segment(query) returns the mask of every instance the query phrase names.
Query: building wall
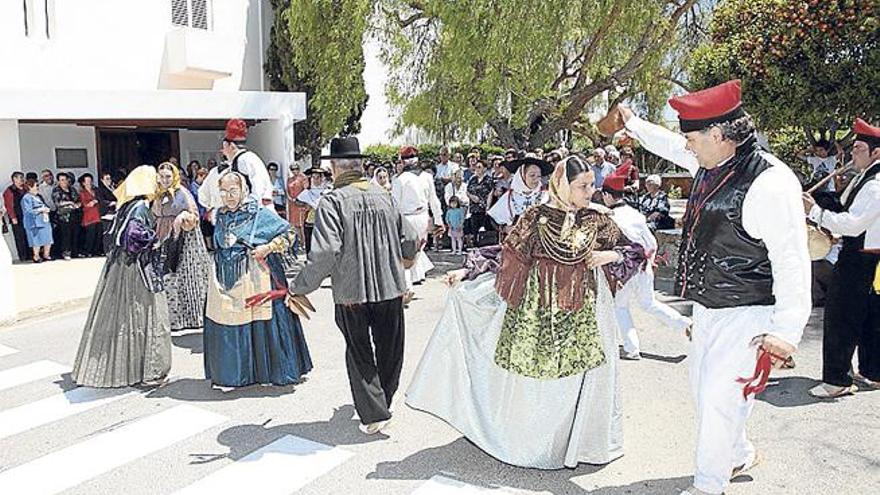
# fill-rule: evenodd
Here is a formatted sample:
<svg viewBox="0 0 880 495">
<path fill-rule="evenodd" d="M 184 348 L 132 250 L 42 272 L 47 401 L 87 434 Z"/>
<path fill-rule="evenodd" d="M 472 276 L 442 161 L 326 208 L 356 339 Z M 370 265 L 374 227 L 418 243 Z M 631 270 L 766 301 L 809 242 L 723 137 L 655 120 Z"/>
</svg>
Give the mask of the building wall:
<svg viewBox="0 0 880 495">
<path fill-rule="evenodd" d="M 198 131 L 182 130 L 179 132 L 180 154 L 180 164 L 185 167 L 192 159 L 198 159 L 202 165 L 206 165 L 208 153 L 214 156 L 219 156 L 220 143 L 223 133 L 219 131 Z"/>
<path fill-rule="evenodd" d="M 181 28 L 171 25 L 171 0 L 27 0 L 38 7 L 39 14 L 31 25 L 31 34 L 25 37 L 23 1 L 3 0 L 0 4 L 0 52 L 7 68 L 0 80 L 0 88 L 93 89 L 151 89 L 174 87 L 186 88 L 201 87 L 194 80 L 169 83 L 163 72 L 166 59 L 166 37 L 169 32 Z M 265 35 L 261 31 L 263 18 L 262 9 L 268 8 L 268 0 L 210 0 L 212 7 L 213 28 L 209 34 L 211 40 L 202 48 L 216 50 L 227 62 L 231 56 L 232 75 L 210 82 L 209 88 L 220 91 L 261 90 L 263 77 L 261 49 Z M 45 34 L 46 19 L 42 12 L 43 2 L 50 2 L 49 37 Z"/>
<path fill-rule="evenodd" d="M 58 171 L 62 170 L 72 172 L 77 176 L 88 171 L 95 175 L 97 171 L 96 133 L 94 127 L 54 124 L 19 124 L 20 156 L 20 170 L 27 172 L 31 171 L 38 172 L 43 169 L 47 168 Z M 56 169 L 55 148 L 87 148 L 89 168 L 84 168 Z"/>
</svg>

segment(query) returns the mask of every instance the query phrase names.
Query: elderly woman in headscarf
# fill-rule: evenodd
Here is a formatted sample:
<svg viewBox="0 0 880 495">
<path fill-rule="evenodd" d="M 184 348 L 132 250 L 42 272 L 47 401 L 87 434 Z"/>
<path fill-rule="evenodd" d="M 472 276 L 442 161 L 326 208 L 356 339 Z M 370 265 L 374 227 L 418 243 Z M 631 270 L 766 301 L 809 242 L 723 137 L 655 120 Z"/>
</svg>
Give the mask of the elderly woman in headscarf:
<svg viewBox="0 0 880 495">
<path fill-rule="evenodd" d="M 381 187 L 390 192 L 392 187 L 391 182 L 391 177 L 388 169 L 383 166 L 375 167 L 370 183 L 377 185 Z"/>
<path fill-rule="evenodd" d="M 543 185 L 542 178 L 551 174 L 554 165 L 530 155 L 525 158 L 504 162 L 503 166 L 513 173 L 510 189 L 501 196 L 488 211 L 489 216 L 503 229 L 508 230 L 527 209 L 532 206 L 546 203 L 549 197 Z"/>
<path fill-rule="evenodd" d="M 117 199 L 118 211 L 109 234 L 112 238 L 112 249 L 109 253 L 93 297 L 72 373 L 73 380 L 79 385 L 94 387 L 122 387 L 137 384 L 158 385 L 164 382 L 171 367 L 171 343 L 169 318 L 161 271 L 154 248 L 157 242 L 155 218 L 150 208 L 150 200 L 155 196 L 157 185 L 156 171 L 152 166 L 144 165 L 133 170 L 122 184 L 114 192 Z"/>
<path fill-rule="evenodd" d="M 156 219 L 156 228 L 157 240 L 161 246 L 161 253 L 164 260 L 164 281 L 172 331 L 202 328 L 210 267 L 210 259 L 199 226 L 199 217 L 197 204 L 189 191 L 183 186 L 179 169 L 168 161 L 158 166 L 158 189 L 152 204 L 152 211 Z"/>
<path fill-rule="evenodd" d="M 448 274 L 448 280 L 453 286 L 445 309 L 417 369 L 407 394 L 408 405 L 441 417 L 487 453 L 510 465 L 544 469 L 576 467 L 578 463 L 607 464 L 622 455 L 622 419 L 617 382 L 618 353 L 612 291 L 631 277 L 645 261 L 644 249 L 627 241 L 604 208 L 590 203 L 594 178 L 588 164 L 576 157 L 568 157 L 557 164 L 550 180 L 550 202 L 526 208 L 503 245 L 472 252 L 464 268 Z"/>
<path fill-rule="evenodd" d="M 214 386 L 223 390 L 255 384 L 287 385 L 297 383 L 313 367 L 297 313 L 305 314 L 304 307 L 311 307 L 302 295 L 299 303 L 285 300 L 287 289 L 283 256 L 291 256 L 295 234 L 290 225 L 271 210 L 263 208 L 250 197 L 244 177 L 235 171 L 220 177 L 220 196 L 224 204 L 217 215 L 214 237 L 216 249 L 214 254 L 215 268 L 214 276 L 210 277 L 205 319 L 204 342 L 205 376 Z"/>
</svg>

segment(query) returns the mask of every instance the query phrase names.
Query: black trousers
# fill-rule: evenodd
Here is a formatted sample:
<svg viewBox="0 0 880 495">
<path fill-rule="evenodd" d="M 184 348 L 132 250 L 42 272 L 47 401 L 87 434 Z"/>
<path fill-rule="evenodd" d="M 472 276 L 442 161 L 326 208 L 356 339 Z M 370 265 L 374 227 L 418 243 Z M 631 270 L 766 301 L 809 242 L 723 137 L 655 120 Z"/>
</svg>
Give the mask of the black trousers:
<svg viewBox="0 0 880 495">
<path fill-rule="evenodd" d="M 363 425 L 391 418 L 389 409 L 398 386 L 403 361 L 405 324 L 402 297 L 381 302 L 352 305 L 336 305 L 335 314 L 336 323 L 342 332 L 346 343 L 346 365 L 355 408 Z"/>
<path fill-rule="evenodd" d="M 828 261 L 824 260 L 813 261 L 811 266 L 812 280 L 811 290 L 813 307 L 822 307 L 825 305 L 826 297 L 830 284 L 833 278 L 833 273 L 834 265 Z"/>
<path fill-rule="evenodd" d="M 465 223 L 465 234 L 474 236 L 477 235 L 481 227 L 485 229 L 486 232 L 490 232 L 496 230 L 496 227 L 491 217 L 487 213 L 483 212 L 484 213 L 472 213 Z"/>
<path fill-rule="evenodd" d="M 20 261 L 32 260 L 32 251 L 28 244 L 26 231 L 20 218 L 18 224 L 12 225 L 13 236 L 14 238 L 17 254 Z"/>
<path fill-rule="evenodd" d="M 56 243 L 59 244 L 59 249 L 62 255 L 73 255 L 78 254 L 73 251 L 77 248 L 77 242 L 78 238 L 77 231 L 80 226 L 72 221 L 64 221 L 59 219 L 57 226 L 57 232 L 55 236 Z"/>
<path fill-rule="evenodd" d="M 88 256 L 99 256 L 102 252 L 101 237 L 102 227 L 100 222 L 82 227 L 81 246 L 81 253 Z"/>
<path fill-rule="evenodd" d="M 854 351 L 858 346 L 859 352 L 859 372 L 868 379 L 880 381 L 880 295 L 875 294 L 872 289 L 872 282 L 877 264 L 880 260 L 880 255 L 865 254 L 845 247 L 841 252 L 837 263 L 834 268 L 833 277 L 826 296 L 824 323 L 823 350 L 823 382 L 838 386 L 850 386 L 853 380 L 848 376 Z"/>
<path fill-rule="evenodd" d="M 310 251 L 311 241 L 314 228 L 314 225 L 306 223 L 303 230 L 305 237 L 304 241 L 305 243 L 305 252 L 308 254 Z"/>
</svg>

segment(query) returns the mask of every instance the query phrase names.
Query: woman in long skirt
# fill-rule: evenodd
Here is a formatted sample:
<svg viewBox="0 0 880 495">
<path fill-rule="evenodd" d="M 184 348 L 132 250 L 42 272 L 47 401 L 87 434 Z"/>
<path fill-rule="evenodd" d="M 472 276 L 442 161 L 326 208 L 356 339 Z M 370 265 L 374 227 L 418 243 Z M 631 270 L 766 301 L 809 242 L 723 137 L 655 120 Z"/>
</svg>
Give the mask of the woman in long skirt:
<svg viewBox="0 0 880 495">
<path fill-rule="evenodd" d="M 135 169 L 115 192 L 120 207 L 111 231 L 113 241 L 93 298 L 73 369 L 73 379 L 79 385 L 95 387 L 122 387 L 141 383 L 147 385 L 161 384 L 166 378 L 171 366 L 171 342 L 168 309 L 162 285 L 161 271 L 156 268 L 154 248 L 156 242 L 155 221 L 149 202 L 156 190 L 156 172 L 153 167 L 145 165 Z"/>
<path fill-rule="evenodd" d="M 288 385 L 299 382 L 304 374 L 311 370 L 312 364 L 299 319 L 285 304 L 287 289 L 282 254 L 290 255 L 295 235 L 287 222 L 249 198 L 245 178 L 236 172 L 229 172 L 220 179 L 220 193 L 225 206 L 218 211 L 214 236 L 215 248 L 215 274 L 210 278 L 205 319 L 204 340 L 205 377 L 222 390 L 254 384 Z"/>
<path fill-rule="evenodd" d="M 210 275 L 210 258 L 199 228 L 199 218 L 197 205 L 191 194 L 182 184 L 179 170 L 172 163 L 166 162 L 158 166 L 158 191 L 152 203 L 152 211 L 156 218 L 156 233 L 165 259 L 164 268 L 164 281 L 172 331 L 202 328 L 207 291 L 208 279 Z"/>
<path fill-rule="evenodd" d="M 551 203 L 526 209 L 501 248 L 487 248 L 470 257 L 467 270 L 450 273 L 452 283 L 466 278 L 451 291 L 449 301 L 418 367 L 407 394 L 407 405 L 441 417 L 484 451 L 502 461 L 517 466 L 545 469 L 575 467 L 578 463 L 607 464 L 622 455 L 622 420 L 617 383 L 618 356 L 611 290 L 629 278 L 645 260 L 643 249 L 626 241 L 603 207 L 589 206 L 593 179 L 589 166 L 574 156 L 558 164 L 551 178 Z"/>
</svg>

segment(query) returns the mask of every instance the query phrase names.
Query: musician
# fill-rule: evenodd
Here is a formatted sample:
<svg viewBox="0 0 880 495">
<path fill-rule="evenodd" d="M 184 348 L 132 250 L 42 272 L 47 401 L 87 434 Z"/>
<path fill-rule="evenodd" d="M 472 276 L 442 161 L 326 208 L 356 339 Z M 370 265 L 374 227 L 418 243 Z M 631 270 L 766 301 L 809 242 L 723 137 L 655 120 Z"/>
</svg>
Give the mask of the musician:
<svg viewBox="0 0 880 495">
<path fill-rule="evenodd" d="M 810 259 L 808 254 L 805 221 L 800 200 L 801 186 L 793 172 L 778 159 L 758 146 L 751 117 L 741 107 L 740 81 L 736 80 L 670 100 L 670 104 L 679 114 L 682 136 L 638 118 L 627 107 L 618 107 L 626 127 L 648 150 L 686 169 L 695 176 L 685 216 L 676 287 L 678 294 L 694 302 L 690 374 L 697 411 L 698 433 L 694 483 L 684 494 L 721 494 L 733 476 L 737 476 L 756 464 L 755 449 L 746 437 L 745 425 L 754 404 L 754 392 L 762 388 L 771 365 L 779 366 L 795 351 L 810 313 Z"/>
<path fill-rule="evenodd" d="M 880 182 L 880 129 L 858 118 L 852 128 L 856 136 L 852 151 L 852 163 L 859 172 L 840 196 L 844 211 L 837 213 L 822 209 L 807 193 L 802 199 L 811 222 L 843 238 L 843 246 L 840 252 L 826 299 L 823 344 L 823 382 L 810 390 L 810 394 L 819 398 L 834 398 L 852 394 L 856 389 L 849 374 L 853 352 L 859 346 L 859 370 L 854 376 L 869 388 L 880 389 L 880 294 L 876 292 L 875 277 L 880 276 Z"/>
</svg>

